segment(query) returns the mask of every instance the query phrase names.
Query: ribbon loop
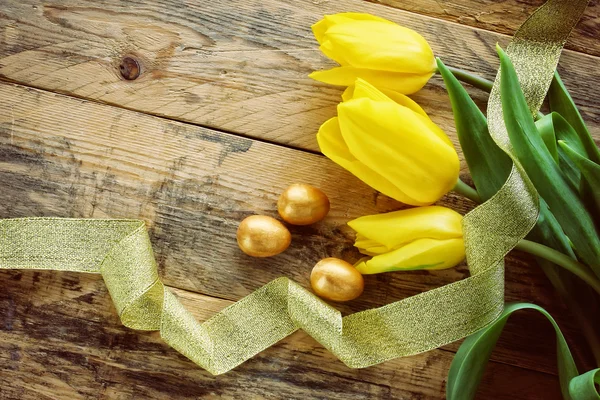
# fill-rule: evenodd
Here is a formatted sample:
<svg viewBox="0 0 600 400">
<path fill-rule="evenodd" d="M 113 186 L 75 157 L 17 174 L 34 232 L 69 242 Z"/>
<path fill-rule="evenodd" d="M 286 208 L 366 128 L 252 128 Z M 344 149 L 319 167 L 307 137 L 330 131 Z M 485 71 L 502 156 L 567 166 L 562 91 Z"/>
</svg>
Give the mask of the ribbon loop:
<svg viewBox="0 0 600 400">
<path fill-rule="evenodd" d="M 150 241 L 144 224 L 139 222 L 135 225 L 125 222 L 132 227 L 133 231 L 112 247 L 104 259 L 100 267 L 100 271 L 123 324 L 129 328 L 143 330 L 160 330 L 160 323 L 163 306 L 164 288 L 159 279 L 157 268 Z"/>
</svg>

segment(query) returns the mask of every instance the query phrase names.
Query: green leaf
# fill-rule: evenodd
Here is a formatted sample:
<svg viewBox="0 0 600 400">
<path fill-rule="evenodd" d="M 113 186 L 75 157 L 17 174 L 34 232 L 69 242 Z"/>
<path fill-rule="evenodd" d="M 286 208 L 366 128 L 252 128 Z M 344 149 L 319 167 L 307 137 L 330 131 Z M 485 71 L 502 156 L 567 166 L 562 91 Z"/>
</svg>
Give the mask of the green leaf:
<svg viewBox="0 0 600 400">
<path fill-rule="evenodd" d="M 565 254 L 576 260 L 577 259 L 571 247 L 570 242 L 556 218 L 550 210 L 546 202 L 541 197 L 540 202 L 540 212 L 537 223 L 531 232 L 528 237 L 537 242 L 541 243 Z"/>
<path fill-rule="evenodd" d="M 598 187 L 592 187 L 588 180 L 582 177 L 579 190 L 584 203 L 586 207 L 594 219 L 596 224 L 597 228 L 600 228 L 600 204 L 598 200 Z"/>
<path fill-rule="evenodd" d="M 567 305 L 570 312 L 577 323 L 587 342 L 588 348 L 581 354 L 585 356 L 587 362 L 591 362 L 595 359 L 598 366 L 600 359 L 600 327 L 597 321 L 600 314 L 600 301 L 596 292 L 586 283 L 568 271 L 542 258 L 536 257 L 536 261 L 552 284 L 557 292 Z"/>
<path fill-rule="evenodd" d="M 598 398 L 598 393 L 595 387 L 595 384 L 600 384 L 600 368 L 597 368 L 574 378 L 570 381 L 569 392 L 573 399 L 589 400 L 593 400 Z"/>
<path fill-rule="evenodd" d="M 483 201 L 492 197 L 505 182 L 512 167 L 512 160 L 498 147 L 489 134 L 485 116 L 469 96 L 464 88 L 438 57 L 437 62 L 439 71 L 443 78 L 451 101 L 458 137 L 472 177 L 478 192 Z"/>
<path fill-rule="evenodd" d="M 564 300 L 588 342 L 590 355 L 600 362 L 600 324 L 596 323 L 600 313 L 600 298 L 590 286 L 568 271 L 544 259 L 536 257 L 537 262 L 560 296 Z M 540 214 L 538 222 L 528 236 L 529 240 L 541 243 L 565 254 L 576 260 L 575 255 L 568 240 L 559 223 L 547 207 L 546 203 L 541 198 L 540 205 Z"/>
<path fill-rule="evenodd" d="M 536 122 L 536 126 L 554 160 L 558 162 L 559 168 L 563 175 L 575 191 L 579 190 L 580 184 L 580 174 L 579 170 L 570 158 L 566 155 L 564 151 L 556 145 L 556 140 L 563 140 L 572 144 L 576 151 L 587 156 L 587 151 L 579 136 L 572 126 L 561 115 L 556 112 L 552 112 Z M 585 203 L 585 197 L 582 198 Z M 549 143 L 553 140 L 552 144 Z"/>
<path fill-rule="evenodd" d="M 593 221 L 580 198 L 578 193 L 566 179 L 555 162 L 538 133 L 519 83 L 515 70 L 509 58 L 502 50 L 498 47 L 501 63 L 501 69 L 502 77 L 500 86 L 505 124 L 515 153 L 533 183 L 543 199 L 548 203 L 550 209 L 575 247 L 583 262 L 592 268 L 600 278 L 600 241 Z"/>
<path fill-rule="evenodd" d="M 582 176 L 580 190 L 581 196 L 586 206 L 590 212 L 595 218 L 597 223 L 600 223 L 600 166 L 582 155 L 564 141 L 561 140 L 558 142 L 560 147 L 578 168 Z"/>
<path fill-rule="evenodd" d="M 464 155 L 479 193 L 483 200 L 489 199 L 504 183 L 510 171 L 512 162 L 508 156 L 498 147 L 489 134 L 485 117 L 456 78 L 457 77 L 437 58 L 438 69 L 444 80 L 451 102 L 456 123 L 457 132 Z M 592 347 L 600 348 L 595 345 L 600 337 L 600 330 L 595 322 L 600 308 L 598 299 L 588 285 L 569 272 L 543 259 L 538 259 L 538 263 L 568 305 L 584 332 L 591 332 L 586 336 Z M 561 226 L 542 199 L 540 203 L 540 214 L 538 222 L 530 236 L 534 241 L 542 243 L 576 259 L 569 240 L 564 233 Z M 579 171 L 567 157 L 561 156 L 559 163 L 561 169 L 570 171 L 574 178 L 573 187 L 579 187 Z M 554 113 L 547 116 L 552 121 L 558 114 Z M 478 379 L 466 381 L 475 383 L 476 388 Z M 559 148 L 558 153 L 564 153 Z"/>
<path fill-rule="evenodd" d="M 580 154 L 586 156 L 584 157 L 589 158 L 589 153 L 585 144 L 581 139 L 581 137 L 575 130 L 571 124 L 557 112 L 553 112 L 549 114 L 552 118 L 552 122 L 556 137 L 556 141 L 561 140 L 571 144 L 574 149 Z"/>
<path fill-rule="evenodd" d="M 468 337 L 459 348 L 449 370 L 446 394 L 448 400 L 466 400 L 474 398 L 486 365 L 500 335 L 508 319 L 513 312 L 523 309 L 534 309 L 543 314 L 550 322 L 555 330 L 557 342 L 557 356 L 560 384 L 563 397 L 568 400 L 598 400 L 600 396 L 594 387 L 595 371 L 580 375 L 565 339 L 557 324 L 550 314 L 537 305 L 525 303 L 506 304 L 503 312 L 497 320 L 476 333 Z M 594 379 L 589 378 L 592 372 Z"/>
<path fill-rule="evenodd" d="M 456 122 L 456 127 L 461 146 L 478 191 L 483 200 L 487 200 L 503 185 L 510 170 L 512 161 L 495 143 L 489 134 L 485 117 L 450 70 L 438 59 L 438 69 L 445 82 L 450 98 Z M 600 330 L 595 322 L 600 303 L 592 290 L 577 277 L 547 261 L 539 259 L 538 263 L 569 307 L 584 331 L 590 333 L 586 336 L 592 347 L 599 348 L 596 338 L 600 338 Z M 530 236 L 534 241 L 542 243 L 576 259 L 569 240 L 556 219 L 542 199 L 540 203 L 540 214 L 538 222 Z M 560 168 L 571 172 L 574 177 L 573 187 L 577 188 L 579 184 L 579 171 L 567 157 L 562 156 L 559 162 Z M 551 115 L 547 118 L 556 119 L 559 114 Z M 565 153 L 559 149 L 558 153 Z"/>
<path fill-rule="evenodd" d="M 558 147 L 559 166 L 563 174 L 573 189 L 580 192 L 581 176 L 580 172 L 576 165 L 573 162 L 566 154 L 562 148 Z M 585 202 L 585 198 L 580 196 L 584 202 Z"/>
<path fill-rule="evenodd" d="M 485 328 L 466 338 L 459 348 L 451 364 L 448 374 L 446 392 L 447 400 L 462 400 L 474 398 L 478 387 L 481 381 L 486 365 L 507 321 L 506 312 L 506 308 L 504 312 L 496 321 Z"/>
<path fill-rule="evenodd" d="M 600 152 L 589 132 L 574 102 L 559 76 L 558 72 L 555 72 L 554 77 L 548 92 L 549 103 L 551 111 L 555 111 L 564 117 L 577 133 L 581 142 L 584 146 L 590 160 L 600 164 Z M 563 138 L 572 144 L 574 142 Z"/>
<path fill-rule="evenodd" d="M 543 141 L 555 162 L 559 162 L 557 145 L 557 141 L 554 129 L 553 119 L 551 114 L 548 114 L 536 121 L 535 122 L 536 127 Z"/>
</svg>

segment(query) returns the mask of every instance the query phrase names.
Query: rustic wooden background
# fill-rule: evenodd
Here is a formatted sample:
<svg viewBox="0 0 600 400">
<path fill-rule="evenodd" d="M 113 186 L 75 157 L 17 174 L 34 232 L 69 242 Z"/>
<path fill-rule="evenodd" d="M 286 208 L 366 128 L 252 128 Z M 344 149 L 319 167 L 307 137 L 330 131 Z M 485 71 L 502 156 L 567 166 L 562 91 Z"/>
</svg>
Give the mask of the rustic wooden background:
<svg viewBox="0 0 600 400">
<path fill-rule="evenodd" d="M 0 0 L 0 218 L 32 216 L 141 218 L 147 222 L 164 281 L 201 321 L 276 277 L 285 275 L 308 287 L 310 269 L 322 256 L 356 258 L 352 234 L 344 223 L 357 216 L 396 209 L 400 205 L 375 192 L 319 154 L 315 134 L 320 124 L 334 114 L 341 90 L 311 81 L 307 73 L 334 65 L 320 54 L 309 27 L 324 14 L 345 11 L 371 12 L 420 31 L 447 64 L 478 72 L 491 79 L 498 64 L 493 45 L 508 43 L 509 36 L 543 0 L 379 0 L 238 0 L 220 1 L 128 0 L 76 1 Z M 0 399 L 53 399 L 214 398 L 443 399 L 447 371 L 459 343 L 416 356 L 395 360 L 362 370 L 350 370 L 303 332 L 298 332 L 225 375 L 213 377 L 162 343 L 156 333 L 139 333 L 122 327 L 100 276 L 58 272 L 0 271 Z M 522 312 L 511 319 L 492 357 L 479 392 L 480 399 L 559 399 L 553 335 L 550 325 L 538 313 Z M 256 213 L 273 215 L 279 191 L 298 181 L 322 187 L 333 203 L 329 218 L 313 227 L 293 228 L 293 244 L 286 253 L 264 261 L 242 255 L 235 244 L 235 230 L 241 218 Z M 597 82 L 600 77 L 600 3 L 593 0 L 562 56 L 560 71 L 596 138 L 600 138 L 600 95 Z M 518 253 L 508 256 L 506 299 L 533 302 L 547 308 L 556 317 L 581 363 L 588 363 L 579 331 L 540 270 L 530 258 Z M 345 314 L 382 305 L 466 277 L 465 267 L 439 272 L 393 273 L 367 277 L 365 294 L 358 300 L 338 306 Z M 456 141 L 449 100 L 437 76 L 415 98 Z M 135 80 L 122 79 L 119 66 L 127 55 L 139 61 L 142 74 Z M 440 203 L 466 213 L 473 204 L 449 194 Z M 476 89 L 470 92 L 483 107 L 487 97 Z"/>
</svg>

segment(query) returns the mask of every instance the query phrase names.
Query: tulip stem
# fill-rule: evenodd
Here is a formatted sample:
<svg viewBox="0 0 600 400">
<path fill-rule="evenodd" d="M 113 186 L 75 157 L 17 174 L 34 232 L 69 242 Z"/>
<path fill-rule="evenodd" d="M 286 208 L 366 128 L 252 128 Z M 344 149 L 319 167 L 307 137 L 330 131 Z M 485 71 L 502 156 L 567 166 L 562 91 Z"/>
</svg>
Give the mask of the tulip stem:
<svg viewBox="0 0 600 400">
<path fill-rule="evenodd" d="M 600 295 L 600 280 L 593 275 L 585 265 L 562 253 L 549 247 L 538 243 L 523 239 L 515 246 L 515 249 L 543 258 L 559 266 L 564 268 L 577 276 L 589 285 Z"/>
<path fill-rule="evenodd" d="M 481 204 L 481 199 L 477 191 L 468 185 L 459 178 L 458 179 L 453 189 L 456 193 L 460 194 L 478 204 Z"/>
<path fill-rule="evenodd" d="M 447 67 L 458 80 L 468 83 L 476 87 L 489 93 L 492 90 L 493 82 L 464 70 L 458 68 L 447 66 Z"/>
</svg>

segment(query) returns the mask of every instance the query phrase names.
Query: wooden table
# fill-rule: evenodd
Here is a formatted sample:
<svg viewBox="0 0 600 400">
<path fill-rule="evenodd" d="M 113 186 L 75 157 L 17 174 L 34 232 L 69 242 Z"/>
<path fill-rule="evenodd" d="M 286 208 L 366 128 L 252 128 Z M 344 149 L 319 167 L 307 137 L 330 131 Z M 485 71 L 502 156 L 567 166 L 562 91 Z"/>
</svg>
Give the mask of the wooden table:
<svg viewBox="0 0 600 400">
<path fill-rule="evenodd" d="M 360 215 L 397 209 L 400 204 L 380 195 L 319 154 L 315 136 L 320 124 L 333 115 L 342 90 L 314 82 L 306 76 L 313 70 L 335 65 L 320 54 L 309 27 L 324 14 L 345 11 L 371 12 L 420 31 L 446 63 L 493 78 L 498 64 L 493 44 L 506 44 L 514 30 L 543 1 L 435 0 L 335 0 L 247 0 L 215 1 L 131 0 L 73 1 L 1 0 L 0 11 L 0 218 L 32 216 L 139 218 L 147 221 L 163 280 L 201 321 L 276 277 L 287 276 L 307 287 L 312 264 L 327 255 L 356 260 L 352 233 L 344 223 Z M 0 271 L 0 399 L 131 399 L 136 398 L 437 399 L 444 397 L 447 371 L 459 343 L 416 356 L 394 360 L 363 370 L 350 370 L 303 332 L 298 332 L 225 375 L 214 377 L 162 343 L 157 333 L 140 333 L 122 327 L 100 276 L 59 272 Z M 521 312 L 509 322 L 492 357 L 479 392 L 480 399 L 559 399 L 553 331 L 540 314 Z M 304 181 L 322 188 L 331 198 L 332 210 L 327 220 L 314 226 L 292 229 L 294 243 L 285 254 L 262 261 L 241 254 L 234 239 L 238 222 L 254 213 L 274 215 L 277 196 L 288 184 Z M 595 137 L 600 137 L 600 42 L 600 3 L 593 1 L 563 54 L 560 70 Z M 516 252 L 507 258 L 506 299 L 533 302 L 547 308 L 559 322 L 580 361 L 589 362 L 579 331 L 541 271 L 530 258 Z M 358 300 L 338 306 L 345 314 L 383 305 L 468 276 L 466 267 L 436 272 L 392 273 L 366 277 L 366 292 Z M 449 101 L 439 77 L 434 77 L 426 88 L 414 97 L 456 142 Z M 439 202 L 465 213 L 474 205 L 451 194 Z M 473 88 L 472 94 L 483 107 L 487 95 Z M 137 74 L 127 56 L 140 64 L 139 78 L 128 80 Z M 464 162 L 462 178 L 469 179 Z"/>
</svg>

